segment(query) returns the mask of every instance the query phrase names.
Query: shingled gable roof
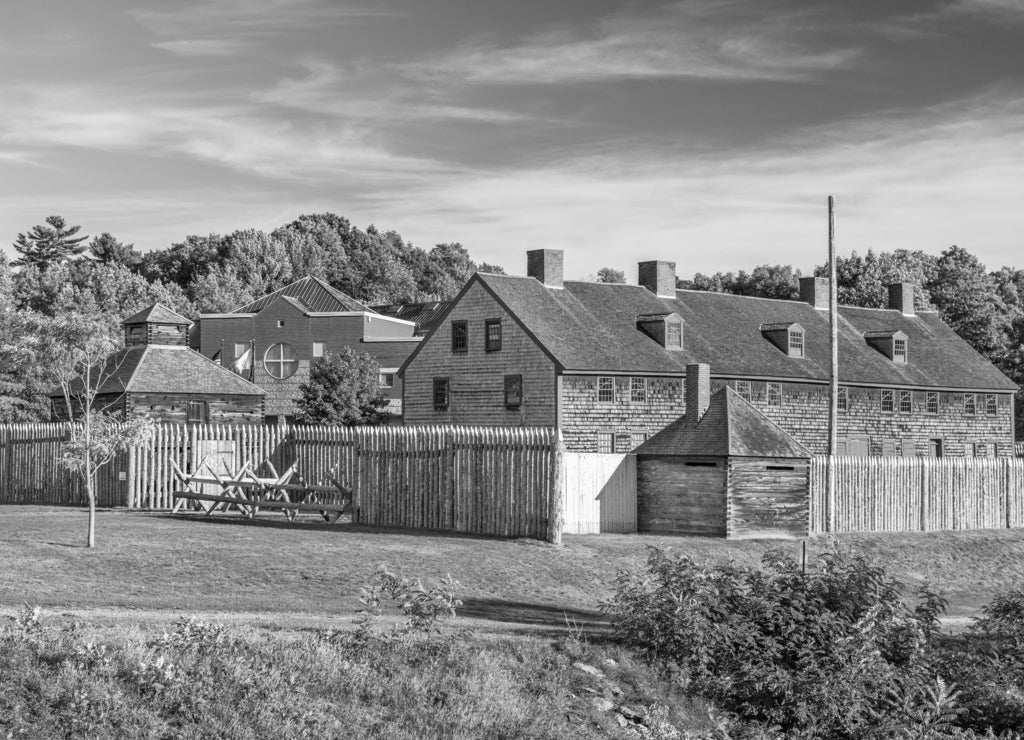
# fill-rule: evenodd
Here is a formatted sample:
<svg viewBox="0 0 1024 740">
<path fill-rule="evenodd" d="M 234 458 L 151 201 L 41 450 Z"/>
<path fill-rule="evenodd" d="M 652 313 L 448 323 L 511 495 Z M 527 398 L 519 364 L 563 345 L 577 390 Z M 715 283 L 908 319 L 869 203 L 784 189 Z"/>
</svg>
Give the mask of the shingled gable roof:
<svg viewBox="0 0 1024 740">
<path fill-rule="evenodd" d="M 258 313 L 282 296 L 291 299 L 290 302 L 306 312 L 316 313 L 325 312 L 365 312 L 374 313 L 369 308 L 317 277 L 306 276 L 235 310 L 231 313 Z"/>
<path fill-rule="evenodd" d="M 660 374 L 683 374 L 689 362 L 710 363 L 716 377 L 774 378 L 827 383 L 829 372 L 829 339 L 828 314 L 804 302 L 769 299 L 699 291 L 677 290 L 675 299 L 658 297 L 642 286 L 565 281 L 561 290 L 548 289 L 534 278 L 480 274 L 474 276 L 504 305 L 564 371 Z M 1018 387 L 944 324 L 936 313 L 922 312 L 907 316 L 897 310 L 844 307 L 839 309 L 838 332 L 840 382 L 848 384 L 885 385 L 1013 392 Z M 684 350 L 668 351 L 636 327 L 636 316 L 675 312 L 685 321 Z M 805 331 L 805 357 L 790 357 L 765 338 L 760 328 L 765 324 L 798 323 Z M 874 331 L 901 331 L 908 336 L 908 363 L 894 363 L 867 342 L 863 334 Z"/>
<path fill-rule="evenodd" d="M 101 365 L 93 370 L 92 377 L 103 380 L 96 392 L 103 394 L 128 392 L 141 393 L 240 395 L 266 395 L 264 390 L 233 372 L 211 361 L 201 354 L 187 347 L 168 345 L 137 345 L 120 350 L 107 357 Z M 82 378 L 77 378 L 72 383 L 72 392 L 79 392 L 83 386 Z M 57 389 L 50 396 L 61 396 L 61 392 Z"/>
<path fill-rule="evenodd" d="M 190 325 L 194 323 L 191 320 L 169 309 L 158 303 L 155 303 L 150 306 L 142 310 L 123 321 L 121 325 L 126 325 L 142 323 L 172 324 L 175 325 Z"/>
<path fill-rule="evenodd" d="M 732 388 L 724 387 L 711 397 L 707 411 L 695 427 L 687 424 L 686 417 L 681 417 L 650 438 L 634 451 L 641 455 L 671 455 L 701 457 L 722 457 L 727 456 L 781 458 L 808 458 L 812 453 L 736 393 Z"/>
</svg>

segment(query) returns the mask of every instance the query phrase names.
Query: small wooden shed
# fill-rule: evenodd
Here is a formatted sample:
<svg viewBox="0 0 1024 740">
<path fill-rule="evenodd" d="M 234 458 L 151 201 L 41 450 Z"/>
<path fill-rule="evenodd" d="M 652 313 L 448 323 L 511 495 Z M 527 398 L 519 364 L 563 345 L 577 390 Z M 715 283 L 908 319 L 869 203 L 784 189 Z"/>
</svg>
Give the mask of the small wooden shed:
<svg viewBox="0 0 1024 740">
<path fill-rule="evenodd" d="M 638 530 L 644 532 L 703 535 L 730 538 L 806 538 L 809 527 L 809 484 L 810 452 L 728 386 L 711 395 L 708 365 L 688 365 L 686 380 L 686 406 L 689 412 L 637 448 Z"/>
</svg>

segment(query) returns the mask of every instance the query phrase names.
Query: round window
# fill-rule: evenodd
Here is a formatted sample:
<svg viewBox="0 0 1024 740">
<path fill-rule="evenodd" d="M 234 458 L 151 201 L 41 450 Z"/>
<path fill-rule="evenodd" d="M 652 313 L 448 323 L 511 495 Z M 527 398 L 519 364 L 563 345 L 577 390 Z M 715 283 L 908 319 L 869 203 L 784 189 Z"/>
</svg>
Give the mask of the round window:
<svg viewBox="0 0 1024 740">
<path fill-rule="evenodd" d="M 272 377 L 279 379 L 285 379 L 294 375 L 298 368 L 298 358 L 294 347 L 287 343 L 277 343 L 268 348 L 264 356 L 264 367 Z"/>
</svg>

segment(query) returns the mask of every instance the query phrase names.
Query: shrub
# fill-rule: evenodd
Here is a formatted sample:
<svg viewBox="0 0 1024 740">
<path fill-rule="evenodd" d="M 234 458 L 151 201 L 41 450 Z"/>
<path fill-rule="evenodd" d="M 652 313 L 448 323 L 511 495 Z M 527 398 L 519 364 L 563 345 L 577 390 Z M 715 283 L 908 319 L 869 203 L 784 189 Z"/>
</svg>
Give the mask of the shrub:
<svg viewBox="0 0 1024 740">
<path fill-rule="evenodd" d="M 919 714 L 938 728 L 948 726 L 954 696 L 943 688 L 936 694 L 934 675 L 927 670 L 926 648 L 935 635 L 945 601 L 926 590 L 914 610 L 901 600 L 902 585 L 862 555 L 835 549 L 819 557 L 816 571 L 804 576 L 795 560 L 777 551 L 765 554 L 762 570 L 731 565 L 707 567 L 657 549 L 650 550 L 645 578 L 623 575 L 618 581 L 614 600 L 607 606 L 618 638 L 680 668 L 687 688 L 740 719 L 779 729 L 788 736 L 855 738 L 888 736 Z"/>
</svg>

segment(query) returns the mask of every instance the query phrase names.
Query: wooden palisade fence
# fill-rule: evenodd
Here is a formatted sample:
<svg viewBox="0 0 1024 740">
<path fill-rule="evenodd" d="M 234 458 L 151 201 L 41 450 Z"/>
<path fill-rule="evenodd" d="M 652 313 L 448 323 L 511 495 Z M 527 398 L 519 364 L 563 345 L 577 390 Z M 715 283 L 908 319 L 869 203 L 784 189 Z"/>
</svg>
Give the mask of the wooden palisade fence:
<svg viewBox="0 0 1024 740">
<path fill-rule="evenodd" d="M 315 484 L 334 476 L 354 491 L 354 522 L 373 526 L 419 528 L 560 541 L 563 479 L 561 444 L 556 430 L 533 428 L 405 427 L 284 427 L 253 425 L 161 425 L 151 443 L 130 450 L 103 470 L 98 505 L 156 510 L 171 509 L 177 484 L 171 462 L 188 473 L 212 462 L 223 462 L 231 469 L 248 463 L 257 474 L 286 469 L 295 462 L 302 480 Z M 68 438 L 66 424 L 0 425 L 0 503 L 85 504 L 83 486 L 56 464 L 61 440 Z"/>
<path fill-rule="evenodd" d="M 1015 457 L 993 458 L 951 458 L 837 457 L 834 461 L 835 480 L 834 532 L 957 530 L 1024 527 L 1024 460 Z M 816 457 L 811 463 L 810 530 L 814 534 L 828 531 L 829 504 L 826 500 L 825 475 L 826 457 Z"/>
</svg>

